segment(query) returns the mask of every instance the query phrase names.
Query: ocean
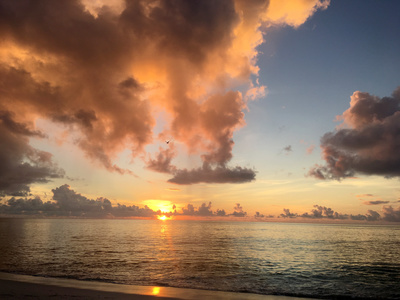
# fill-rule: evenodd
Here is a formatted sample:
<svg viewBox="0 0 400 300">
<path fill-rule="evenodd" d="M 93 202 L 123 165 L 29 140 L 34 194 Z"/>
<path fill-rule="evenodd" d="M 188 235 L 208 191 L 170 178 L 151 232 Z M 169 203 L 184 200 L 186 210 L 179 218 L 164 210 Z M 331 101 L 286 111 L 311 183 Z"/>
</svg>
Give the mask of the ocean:
<svg viewBox="0 0 400 300">
<path fill-rule="evenodd" d="M 188 221 L 77 219 L 19 219 L 5 218 L 0 220 L 0 271 L 12 273 L 136 285 L 150 285 L 289 296 L 336 299 L 400 299 L 400 225 L 299 224 L 291 223 Z"/>
</svg>

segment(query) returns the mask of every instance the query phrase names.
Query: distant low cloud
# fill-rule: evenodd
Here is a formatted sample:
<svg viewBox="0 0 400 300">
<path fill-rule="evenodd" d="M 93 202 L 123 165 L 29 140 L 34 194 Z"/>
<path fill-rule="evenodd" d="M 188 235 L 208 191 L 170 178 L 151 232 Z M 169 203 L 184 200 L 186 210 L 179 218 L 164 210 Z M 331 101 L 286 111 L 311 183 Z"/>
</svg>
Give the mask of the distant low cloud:
<svg viewBox="0 0 400 300">
<path fill-rule="evenodd" d="M 310 170 L 309 175 L 313 176 L 320 179 L 335 179 L 339 180 L 347 177 L 351 177 L 357 174 L 372 175 L 381 175 L 388 178 L 400 176 L 400 151 L 398 151 L 400 143 L 400 86 L 393 93 L 391 97 L 385 97 L 381 98 L 365 93 L 357 91 L 351 97 L 350 108 L 346 110 L 340 118 L 345 122 L 340 128 L 333 132 L 326 133 L 321 139 L 321 145 L 326 165 L 318 165 Z"/>
<path fill-rule="evenodd" d="M 182 213 L 177 213 L 177 215 L 194 216 L 213 216 L 214 214 L 212 210 L 211 209 L 212 205 L 210 201 L 208 204 L 204 203 L 197 209 L 191 204 L 187 204 L 187 206 L 182 208 Z"/>
<path fill-rule="evenodd" d="M 379 221 L 396 222 L 400 222 L 400 206 L 394 208 L 391 206 L 384 206 L 382 209 L 382 215 L 373 210 L 368 210 L 367 214 L 350 215 L 337 212 L 330 208 L 324 206 L 314 205 L 314 209 L 310 212 L 302 213 L 304 214 L 293 213 L 288 209 L 283 209 L 284 212 L 278 217 L 283 218 L 289 218 L 294 219 L 294 218 L 317 219 L 347 220 L 346 219 L 361 221 Z"/>
<path fill-rule="evenodd" d="M 0 213 L 7 214 L 41 215 L 48 216 L 64 216 L 87 217 L 97 218 L 112 217 L 150 217 L 159 213 L 152 210 L 146 206 L 143 208 L 133 205 L 129 206 L 118 204 L 116 206 L 112 206 L 111 201 L 106 198 L 100 197 L 96 199 L 89 199 L 71 189 L 69 185 L 65 184 L 52 190 L 54 202 L 50 201 L 44 202 L 38 197 L 30 198 L 20 198 L 12 197 L 4 204 L 0 206 Z"/>
<path fill-rule="evenodd" d="M 216 214 L 216 216 L 226 216 L 227 215 L 224 209 L 220 210 L 221 209 L 217 209 Z"/>
<path fill-rule="evenodd" d="M 188 204 L 184 207 L 182 208 L 182 212 L 180 213 L 178 212 L 174 214 L 176 215 L 193 216 L 205 216 L 203 217 L 212 216 L 217 216 L 221 217 L 230 216 L 239 217 L 243 217 L 247 216 L 247 212 L 244 211 L 242 206 L 238 203 L 237 202 L 231 214 L 227 214 L 225 210 L 221 209 L 223 210 L 218 209 L 214 212 L 211 208 L 212 208 L 212 204 L 210 201 L 208 204 L 204 203 L 202 203 L 200 207 L 196 208 L 195 208 L 193 204 Z"/>
<path fill-rule="evenodd" d="M 291 214 L 290 209 L 283 209 L 284 213 L 280 214 L 280 217 L 285 218 L 294 218 L 298 217 L 298 214 L 296 213 L 292 213 Z"/>
<path fill-rule="evenodd" d="M 355 220 L 360 220 L 373 221 L 377 221 L 381 219 L 381 217 L 379 213 L 375 211 L 371 210 L 368 210 L 368 213 L 365 215 L 357 214 L 359 215 L 350 215 L 350 219 Z"/>
<path fill-rule="evenodd" d="M 236 217 L 245 217 L 247 214 L 248 213 L 244 211 L 242 205 L 241 207 L 240 203 L 236 203 L 235 208 L 234 206 L 234 210 L 232 214 L 232 215 Z"/>
<path fill-rule="evenodd" d="M 306 218 L 319 218 L 338 219 L 345 219 L 349 216 L 345 215 L 344 215 L 334 211 L 330 208 L 324 206 L 314 205 L 314 209 L 310 212 L 312 213 L 305 213 L 301 215 L 301 217 Z"/>
<path fill-rule="evenodd" d="M 391 206 L 384 206 L 382 210 L 383 212 L 383 219 L 390 222 L 400 222 L 400 206 L 396 207 L 398 208 L 394 208 Z"/>
<path fill-rule="evenodd" d="M 264 218 L 265 217 L 264 214 L 261 213 L 257 211 L 254 216 L 256 218 Z"/>
</svg>

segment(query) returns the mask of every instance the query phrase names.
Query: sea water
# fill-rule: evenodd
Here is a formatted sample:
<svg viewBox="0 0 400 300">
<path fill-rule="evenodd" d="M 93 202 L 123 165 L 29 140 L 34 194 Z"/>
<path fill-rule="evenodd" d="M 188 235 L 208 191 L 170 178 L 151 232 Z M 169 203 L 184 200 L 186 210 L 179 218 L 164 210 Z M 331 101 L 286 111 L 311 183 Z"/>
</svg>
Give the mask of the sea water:
<svg viewBox="0 0 400 300">
<path fill-rule="evenodd" d="M 0 219 L 0 271 L 32 275 L 112 282 L 120 284 L 151 285 L 292 296 L 345 299 L 400 299 L 400 226 L 278 223 L 191 221 L 56 219 Z"/>
</svg>

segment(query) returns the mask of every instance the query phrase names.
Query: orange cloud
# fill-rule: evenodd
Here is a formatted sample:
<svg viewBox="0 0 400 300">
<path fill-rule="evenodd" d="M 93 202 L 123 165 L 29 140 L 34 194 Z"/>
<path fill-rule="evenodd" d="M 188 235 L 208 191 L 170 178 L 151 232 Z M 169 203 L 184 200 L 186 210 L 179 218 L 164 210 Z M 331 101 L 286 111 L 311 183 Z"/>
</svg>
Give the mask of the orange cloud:
<svg viewBox="0 0 400 300">
<path fill-rule="evenodd" d="M 125 174 L 132 174 L 114 163 L 118 154 L 129 147 L 132 157 L 147 157 L 148 168 L 177 176 L 183 173 L 173 165 L 173 159 L 185 150 L 189 153 L 199 155 L 205 168 L 195 168 L 190 175 L 204 177 L 203 170 L 212 177 L 244 173 L 245 177 L 235 177 L 238 182 L 245 182 L 255 178 L 254 170 L 228 165 L 232 157 L 233 132 L 244 125 L 244 114 L 248 101 L 265 96 L 265 87 L 252 80 L 251 75 L 257 77 L 257 46 L 263 42 L 263 31 L 271 24 L 287 24 L 296 28 L 318 9 L 327 7 L 329 1 L 275 1 L 163 1 L 85 1 L 46 1 L 39 4 L 35 1 L 0 1 L 0 33 L 2 37 L 0 44 L 0 78 L 2 92 L 0 110 L 8 114 L 13 112 L 15 122 L 31 124 L 39 117 L 63 125 L 76 139 L 76 143 L 89 159 L 110 171 Z M 164 110 L 169 117 L 161 134 L 171 136 L 183 146 L 177 150 L 160 149 L 158 154 L 145 155 L 145 146 L 153 143 L 156 110 Z M 216 182 L 232 182 L 227 179 Z"/>
</svg>

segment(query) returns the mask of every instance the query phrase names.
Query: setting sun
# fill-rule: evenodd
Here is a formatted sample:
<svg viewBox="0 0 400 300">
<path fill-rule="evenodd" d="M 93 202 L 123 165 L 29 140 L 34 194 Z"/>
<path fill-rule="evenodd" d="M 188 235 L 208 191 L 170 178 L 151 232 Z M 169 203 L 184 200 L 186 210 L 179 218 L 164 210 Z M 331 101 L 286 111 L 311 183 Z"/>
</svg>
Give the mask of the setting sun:
<svg viewBox="0 0 400 300">
<path fill-rule="evenodd" d="M 168 217 L 165 215 L 160 215 L 156 217 L 158 218 L 156 219 L 164 221 L 166 220 L 170 220 L 171 218 L 172 217 Z"/>
</svg>

